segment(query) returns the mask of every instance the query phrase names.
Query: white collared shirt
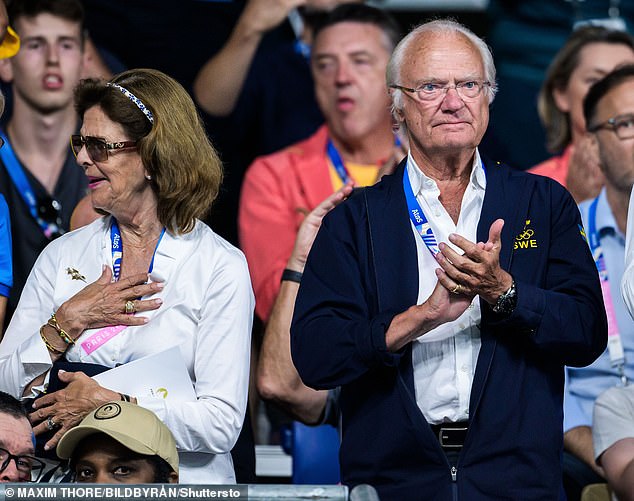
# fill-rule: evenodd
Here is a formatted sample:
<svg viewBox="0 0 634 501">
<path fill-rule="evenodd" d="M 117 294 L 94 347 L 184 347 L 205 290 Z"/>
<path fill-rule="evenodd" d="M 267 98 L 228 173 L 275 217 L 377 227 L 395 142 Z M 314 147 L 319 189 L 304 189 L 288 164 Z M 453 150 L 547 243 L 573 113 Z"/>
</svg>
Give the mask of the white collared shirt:
<svg viewBox="0 0 634 501">
<path fill-rule="evenodd" d="M 434 424 L 467 420 L 469 416 L 469 402 L 474 373 L 481 342 L 479 327 L 481 316 L 479 298 L 477 295 L 467 310 L 457 319 L 428 332 L 413 343 L 412 356 L 416 402 L 429 423 Z M 470 181 L 464 193 L 457 225 L 453 221 L 439 200 L 440 192 L 435 181 L 424 175 L 409 153 L 407 164 L 407 171 L 414 194 L 431 226 L 437 241 L 446 243 L 458 252 L 463 253 L 448 240 L 449 234 L 456 233 L 476 243 L 477 226 L 479 221 L 486 188 L 486 177 L 479 154 L 476 150 Z M 419 291 L 417 304 L 423 303 L 431 294 L 438 280 L 434 272 L 439 266 L 412 224 L 417 250 L 419 277 Z"/>
</svg>

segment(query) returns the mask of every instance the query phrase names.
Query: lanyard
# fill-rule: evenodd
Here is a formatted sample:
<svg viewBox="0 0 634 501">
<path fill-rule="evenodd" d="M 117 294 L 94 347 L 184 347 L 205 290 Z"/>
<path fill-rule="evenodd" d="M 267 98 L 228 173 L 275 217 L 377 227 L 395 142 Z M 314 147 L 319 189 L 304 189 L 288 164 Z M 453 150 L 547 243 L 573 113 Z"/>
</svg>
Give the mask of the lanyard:
<svg viewBox="0 0 634 501">
<path fill-rule="evenodd" d="M 112 217 L 110 237 L 111 237 L 112 254 L 113 270 L 113 274 L 115 281 L 119 280 L 123 248 L 122 250 L 122 244 L 120 232 L 116 219 Z M 153 265 L 156 252 L 165 232 L 165 228 L 163 228 L 158 240 L 153 254 L 148 273 L 151 273 L 153 269 Z"/>
<path fill-rule="evenodd" d="M 61 226 L 61 221 L 59 216 L 55 222 L 46 222 L 39 214 L 37 200 L 30 184 L 22 167 L 18 161 L 9 141 L 4 132 L 0 130 L 0 136 L 4 140 L 4 144 L 0 151 L 0 158 L 4 164 L 9 175 L 16 189 L 26 204 L 30 213 L 46 237 L 51 240 L 56 236 L 62 235 L 65 231 Z M 53 199 L 52 202 L 53 208 L 58 211 L 60 210 L 59 202 Z"/>
<path fill-rule="evenodd" d="M 89 355 L 122 332 L 128 326 L 122 325 L 112 325 L 101 329 L 90 336 L 80 344 L 86 354 Z M 120 231 L 116 219 L 112 216 L 111 230 L 110 234 L 111 238 L 113 266 L 113 275 L 115 280 L 119 280 L 122 255 L 122 245 Z M 163 228 L 155 248 L 149 268 L 148 274 L 152 272 L 155 255 L 159 245 L 165 232 L 165 228 Z"/>
<path fill-rule="evenodd" d="M 305 28 L 305 24 L 302 16 L 296 8 L 294 8 L 288 13 L 287 18 L 295 36 L 294 49 L 296 53 L 300 55 L 308 62 L 310 61 L 311 46 L 302 40 L 302 35 Z"/>
<path fill-rule="evenodd" d="M 415 196 L 412 189 L 408 174 L 407 165 L 404 170 L 403 179 L 403 185 L 410 219 L 414 225 L 417 232 L 420 236 L 430 252 L 434 257 L 439 251 L 438 244 L 430 224 Z"/>
<path fill-rule="evenodd" d="M 606 313 L 608 325 L 608 349 L 610 360 L 612 367 L 616 367 L 624 385 L 628 384 L 624 371 L 625 357 L 617 322 L 614 304 L 609 284 L 609 279 L 602 249 L 599 235 L 596 228 L 596 213 L 599 197 L 595 197 L 589 208 L 588 219 L 589 230 L 588 235 L 590 247 L 599 275 Z"/>
<path fill-rule="evenodd" d="M 351 180 L 351 176 L 346 168 L 342 158 L 333 142 L 330 138 L 327 143 L 327 155 L 334 168 L 338 175 L 344 185 Z M 394 136 L 396 147 L 400 146 L 401 142 L 397 135 Z"/>
<path fill-rule="evenodd" d="M 327 144 L 327 155 L 330 161 L 335 169 L 343 184 L 345 185 L 351 178 L 345 166 L 342 158 L 334 144 L 330 138 Z"/>
<path fill-rule="evenodd" d="M 404 170 L 403 179 L 403 184 L 408 210 L 409 216 L 416 230 L 431 253 L 434 257 L 439 251 L 438 244 L 430 224 L 413 192 L 408 174 L 407 165 Z M 483 171 L 485 169 L 484 164 L 482 164 Z"/>
<path fill-rule="evenodd" d="M 310 61 L 311 47 L 303 41 L 299 39 L 297 39 L 294 43 L 294 48 L 295 52 L 302 56 L 306 61 Z"/>
</svg>

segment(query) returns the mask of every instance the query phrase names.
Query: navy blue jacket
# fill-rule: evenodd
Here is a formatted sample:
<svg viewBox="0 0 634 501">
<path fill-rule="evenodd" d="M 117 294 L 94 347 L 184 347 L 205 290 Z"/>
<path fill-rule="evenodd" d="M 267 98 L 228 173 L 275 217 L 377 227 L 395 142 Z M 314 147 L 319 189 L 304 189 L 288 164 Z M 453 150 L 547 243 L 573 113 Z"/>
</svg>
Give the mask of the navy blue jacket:
<svg viewBox="0 0 634 501">
<path fill-rule="evenodd" d="M 410 345 L 396 354 L 386 351 L 385 333 L 393 317 L 417 302 L 418 274 L 415 243 L 402 186 L 403 162 L 394 175 L 350 198 L 325 217 L 309 256 L 297 299 L 291 331 L 292 356 L 304 383 L 321 390 L 341 386 L 342 432 L 341 463 L 343 483 L 353 486 L 364 482 L 376 486 L 382 501 L 423 499 L 460 500 L 520 499 L 543 500 L 559 498 L 561 484 L 563 365 L 584 366 L 595 360 L 606 347 L 607 325 L 597 272 L 586 242 L 577 206 L 567 191 L 552 180 L 489 163 L 486 170 L 487 186 L 477 233 L 479 241 L 488 241 L 489 226 L 498 218 L 504 218 L 500 263 L 516 280 L 518 303 L 511 317 L 500 318 L 482 301 L 481 344 L 470 399 L 470 425 L 454 479 L 442 449 L 415 401 Z"/>
</svg>

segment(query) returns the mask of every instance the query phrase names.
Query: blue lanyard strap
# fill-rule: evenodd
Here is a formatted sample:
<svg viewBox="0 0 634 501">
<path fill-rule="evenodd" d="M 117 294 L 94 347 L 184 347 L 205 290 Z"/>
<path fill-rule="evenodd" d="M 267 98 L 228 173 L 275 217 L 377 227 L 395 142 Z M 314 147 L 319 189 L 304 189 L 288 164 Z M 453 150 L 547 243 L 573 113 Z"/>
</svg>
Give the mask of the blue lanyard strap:
<svg viewBox="0 0 634 501">
<path fill-rule="evenodd" d="M 294 43 L 294 48 L 295 52 L 303 57 L 306 61 L 310 61 L 311 47 L 303 41 L 297 38 Z"/>
<path fill-rule="evenodd" d="M 345 185 L 351 178 L 346 168 L 343 160 L 336 147 L 330 138 L 327 144 L 327 155 L 330 161 L 342 182 Z M 394 134 L 395 144 L 397 147 L 401 145 L 401 142 L 398 136 Z"/>
<path fill-rule="evenodd" d="M 598 195 L 592 202 L 589 208 L 588 217 L 588 238 L 591 251 L 601 280 L 608 281 L 608 276 L 602 249 L 601 247 L 599 234 L 596 229 L 596 212 L 599 199 Z"/>
<path fill-rule="evenodd" d="M 58 236 L 66 232 L 57 222 L 49 222 L 44 220 L 38 213 L 37 200 L 30 184 L 23 169 L 18 160 L 4 131 L 0 131 L 0 136 L 4 140 L 4 144 L 0 151 L 0 157 L 16 189 L 26 204 L 30 213 L 44 234 L 48 239 L 52 239 L 54 235 Z M 57 201 L 53 200 L 52 203 L 59 204 Z"/>
<path fill-rule="evenodd" d="M 588 215 L 588 239 L 593 258 L 599 274 L 604 302 L 608 323 L 608 351 L 611 363 L 613 367 L 617 367 L 624 386 L 627 382 L 624 371 L 625 357 L 618 326 L 616 319 L 616 313 L 610 287 L 608 274 L 604 256 L 601 245 L 599 233 L 596 226 L 596 215 L 598 203 L 600 196 L 597 196 L 592 202 L 589 208 Z"/>
<path fill-rule="evenodd" d="M 438 243 L 428 220 L 418 202 L 411 186 L 408 174 L 407 165 L 403 174 L 403 184 L 408 210 L 409 216 L 417 232 L 420 236 L 430 252 L 434 256 L 439 252 Z"/>
<path fill-rule="evenodd" d="M 327 155 L 330 161 L 335 169 L 343 184 L 345 185 L 351 178 L 344 164 L 343 160 L 334 144 L 330 138 L 327 144 Z"/>
<path fill-rule="evenodd" d="M 403 178 L 403 184 L 408 210 L 409 216 L 416 230 L 431 253 L 434 257 L 439 251 L 438 244 L 430 224 L 415 195 L 412 188 L 408 173 L 407 164 L 404 169 Z M 486 175 L 486 170 L 483 163 L 482 168 Z"/>
<path fill-rule="evenodd" d="M 110 237 L 111 237 L 113 271 L 113 275 L 116 282 L 120 276 L 121 263 L 123 250 L 120 231 L 116 219 L 112 217 Z M 153 265 L 157 249 L 165 233 L 165 228 L 163 228 L 160 235 L 155 248 L 149 268 L 148 273 L 151 273 L 153 269 Z"/>
</svg>

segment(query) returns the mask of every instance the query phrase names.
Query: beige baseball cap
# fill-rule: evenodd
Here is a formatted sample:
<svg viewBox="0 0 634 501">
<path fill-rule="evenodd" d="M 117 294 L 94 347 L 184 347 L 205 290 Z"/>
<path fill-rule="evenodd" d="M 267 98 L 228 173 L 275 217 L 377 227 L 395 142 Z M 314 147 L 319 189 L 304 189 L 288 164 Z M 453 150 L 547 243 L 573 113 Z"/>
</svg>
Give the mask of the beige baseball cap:
<svg viewBox="0 0 634 501">
<path fill-rule="evenodd" d="M 177 474 L 179 461 L 174 438 L 167 426 L 151 411 L 132 403 L 120 401 L 103 404 L 83 419 L 81 423 L 64 434 L 57 446 L 57 455 L 63 459 L 70 459 L 75 449 L 81 440 L 90 435 L 97 433 L 104 433 L 132 451 L 144 455 L 158 456 L 163 458 Z"/>
</svg>

